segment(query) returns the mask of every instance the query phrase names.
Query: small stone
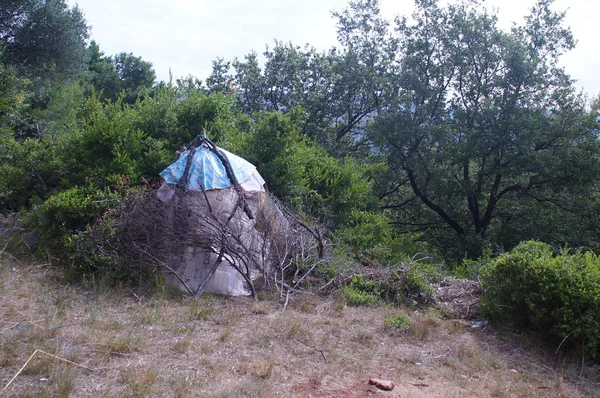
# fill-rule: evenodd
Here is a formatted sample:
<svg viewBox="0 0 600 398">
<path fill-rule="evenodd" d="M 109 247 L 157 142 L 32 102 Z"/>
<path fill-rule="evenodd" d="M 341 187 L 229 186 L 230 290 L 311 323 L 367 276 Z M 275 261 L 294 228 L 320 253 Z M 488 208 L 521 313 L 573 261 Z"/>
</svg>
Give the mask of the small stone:
<svg viewBox="0 0 600 398">
<path fill-rule="evenodd" d="M 519 372 L 515 369 L 510 369 L 510 372 L 515 373 L 515 374 Z"/>
</svg>

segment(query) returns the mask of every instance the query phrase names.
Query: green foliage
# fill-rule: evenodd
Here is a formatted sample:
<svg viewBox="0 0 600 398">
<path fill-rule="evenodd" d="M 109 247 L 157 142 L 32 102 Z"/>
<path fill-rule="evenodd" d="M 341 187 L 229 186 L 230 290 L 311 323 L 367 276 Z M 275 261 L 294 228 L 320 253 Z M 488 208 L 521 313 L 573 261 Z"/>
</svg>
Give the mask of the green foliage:
<svg viewBox="0 0 600 398">
<path fill-rule="evenodd" d="M 432 290 L 430 284 L 440 280 L 442 275 L 433 265 L 406 260 L 403 266 L 394 268 L 380 269 L 370 273 L 358 274 L 351 277 L 349 287 L 351 289 L 374 297 L 384 302 L 398 304 L 421 305 L 430 303 Z"/>
<path fill-rule="evenodd" d="M 13 127 L 21 119 L 21 115 L 28 105 L 26 101 L 30 96 L 26 89 L 29 82 L 27 79 L 19 78 L 17 72 L 16 68 L 4 63 L 5 54 L 4 50 L 0 45 L 0 131 Z"/>
<path fill-rule="evenodd" d="M 119 75 L 115 68 L 112 58 L 105 56 L 96 42 L 92 40 L 86 50 L 87 54 L 87 72 L 84 77 L 84 86 L 91 86 L 87 89 L 94 92 L 98 97 L 109 100 L 113 102 L 116 101 L 122 89 Z"/>
<path fill-rule="evenodd" d="M 368 168 L 352 158 L 337 159 L 329 156 L 321 146 L 301 135 L 302 127 L 306 121 L 306 114 L 299 108 L 284 114 L 277 112 L 260 113 L 250 135 L 246 139 L 247 146 L 240 151 L 241 155 L 256 165 L 271 191 L 277 196 L 298 208 L 316 217 L 329 228 L 336 228 L 342 225 L 354 211 L 376 208 L 377 200 L 373 193 L 371 182 L 366 176 Z"/>
<path fill-rule="evenodd" d="M 88 27 L 83 15 L 77 6 L 70 8 L 65 0 L 34 0 L 32 1 L 10 1 L 2 3 L 2 11 L 0 15 L 0 40 L 6 45 L 7 63 L 18 67 L 28 77 L 63 81 L 82 72 L 85 47 L 85 41 L 88 37 Z"/>
<path fill-rule="evenodd" d="M 476 2 L 442 5 L 435 1 L 417 0 L 414 19 L 384 20 L 378 0 L 352 0 L 346 9 L 335 13 L 341 48 L 322 52 L 277 41 L 265 50 L 263 65 L 255 52 L 230 62 L 218 58 L 205 88 L 194 76 L 155 85 L 152 64 L 128 52 L 106 57 L 95 41 L 85 46 L 88 27 L 78 7 L 69 8 L 64 0 L 8 0 L 0 8 L 0 206 L 3 211 L 33 208 L 33 223 L 51 239 L 90 249 L 81 261 L 92 265 L 110 261 L 89 237 L 95 234 L 85 228 L 103 209 L 96 206 L 110 190 L 124 192 L 141 183 L 147 188 L 158 181 L 158 173 L 172 161 L 175 151 L 203 130 L 217 144 L 255 163 L 271 191 L 304 215 L 326 226 L 347 256 L 318 269 L 328 281 L 343 274 L 349 258 L 387 271 L 353 277 L 348 289 L 386 302 L 426 302 L 429 283 L 438 276 L 430 266 L 405 259 L 419 250 L 422 240 L 454 262 L 483 256 L 485 247 L 515 247 L 521 240 L 535 238 L 559 246 L 566 242 L 596 250 L 600 241 L 598 174 L 600 146 L 598 139 L 598 100 L 589 112 L 564 71 L 557 67 L 561 54 L 575 45 L 570 31 L 562 26 L 564 15 L 551 9 L 552 0 L 536 3 L 523 25 L 506 32 L 498 27 L 496 17 Z M 459 265 L 454 273 L 471 277 L 492 259 L 485 257 Z"/>
<path fill-rule="evenodd" d="M 57 185 L 60 178 L 62 165 L 58 159 L 53 142 L 48 139 L 37 140 L 29 138 L 20 143 L 15 140 L 12 135 L 0 134 L 0 209 L 18 210 L 28 207 L 32 198 L 44 198 L 51 192 L 53 187 Z"/>
<path fill-rule="evenodd" d="M 69 245 L 72 233 L 85 230 L 87 225 L 96 218 L 100 216 L 109 208 L 119 203 L 120 195 L 112 193 L 108 190 L 99 190 L 92 187 L 74 187 L 51 196 L 41 204 L 34 205 L 26 222 L 41 233 L 43 248 L 48 249 L 58 254 L 63 255 L 68 254 L 64 251 Z"/>
<path fill-rule="evenodd" d="M 340 293 L 345 300 L 348 305 L 353 306 L 363 306 L 372 304 L 376 302 L 376 297 L 371 294 L 354 287 L 350 286 L 346 286 L 340 289 Z"/>
<path fill-rule="evenodd" d="M 424 231 L 423 237 L 439 247 L 448 258 L 478 257 L 490 242 L 510 248 L 523 239 L 536 238 L 569 243 L 577 233 L 579 220 L 585 220 L 590 208 L 583 198 L 592 196 L 599 172 L 599 145 L 593 125 L 587 117 L 583 98 L 577 95 L 570 79 L 556 64 L 561 54 L 574 47 L 571 31 L 563 26 L 564 14 L 551 9 L 552 0 L 536 3 L 523 26 L 516 26 L 508 32 L 498 28 L 496 17 L 481 5 L 467 2 L 443 6 L 436 1 L 418 1 L 413 20 L 398 19 L 395 37 L 402 57 L 397 75 L 399 91 L 391 106 L 379 113 L 369 128 L 368 138 L 378 151 L 387 156 L 389 167 L 380 187 L 385 206 L 394 210 L 398 227 L 405 231 Z M 597 237 L 597 230 L 587 227 L 587 233 Z M 366 0 L 359 4 L 374 3 Z"/>
<path fill-rule="evenodd" d="M 389 329 L 398 330 L 402 331 L 410 329 L 412 327 L 412 323 L 410 319 L 402 313 L 396 315 L 385 318 L 384 322 L 384 326 Z"/>
<path fill-rule="evenodd" d="M 336 232 L 335 236 L 340 238 L 345 244 L 349 245 L 354 253 L 356 258 L 361 262 L 372 260 L 379 265 L 390 266 L 401 262 L 409 255 L 416 253 L 418 250 L 408 241 L 412 238 L 408 237 L 399 238 L 394 232 L 391 219 L 384 213 L 372 210 L 359 210 L 353 209 L 351 213 L 344 212 L 342 220 L 343 224 Z"/>
<path fill-rule="evenodd" d="M 273 144 L 257 139 L 272 158 L 262 162 L 275 192 L 304 205 L 313 213 L 322 207 L 340 216 L 325 223 L 338 229 L 345 223 L 352 245 L 361 246 L 353 214 L 343 196 L 354 189 L 336 191 L 338 187 L 356 186 L 345 167 L 362 170 L 376 167 L 370 189 L 375 189 L 395 228 L 392 233 L 415 234 L 452 261 L 479 257 L 490 243 L 509 248 L 524 239 L 538 238 L 551 243 L 582 245 L 597 249 L 599 225 L 595 221 L 600 145 L 596 138 L 598 121 L 585 107 L 583 98 L 577 94 L 568 75 L 557 65 L 562 54 L 575 46 L 570 30 L 564 27 L 564 13 L 553 11 L 552 0 L 536 3 L 522 25 L 508 31 L 500 29 L 494 14 L 474 1 L 443 5 L 437 1 L 417 1 L 413 19 L 399 18 L 393 24 L 381 15 L 379 0 L 351 1 L 346 9 L 334 13 L 341 47 L 322 53 L 278 41 L 264 52 L 265 62 L 261 69 L 256 52 L 229 63 L 221 58 L 214 62 L 209 92 L 236 92 L 241 110 L 260 119 L 255 135 L 273 138 Z M 289 126 L 262 124 L 258 111 L 278 111 L 292 116 L 300 107 L 305 113 L 288 136 Z M 317 141 L 336 161 L 305 151 L 313 142 L 297 140 L 297 135 Z M 368 204 L 358 211 L 374 210 Z M 381 244 L 374 252 L 386 251 Z M 351 153 L 354 160 L 341 159 Z M 351 200 L 361 199 L 355 191 Z M 282 148 L 295 148 L 285 153 Z"/>
<path fill-rule="evenodd" d="M 124 102 L 130 104 L 135 103 L 142 94 L 153 86 L 156 76 L 151 63 L 143 60 L 140 56 L 135 56 L 131 53 L 120 53 L 115 55 L 113 61 L 115 69 L 120 79 L 120 88 L 124 95 Z"/>
<path fill-rule="evenodd" d="M 120 225 L 113 211 L 109 211 L 96 218 L 93 223 L 88 223 L 85 230 L 75 231 L 65 237 L 63 258 L 67 264 L 67 270 L 74 279 L 89 278 L 99 278 L 104 284 L 133 285 L 141 282 L 140 278 L 144 280 L 152 280 L 158 276 L 150 274 L 155 271 L 150 267 L 134 269 L 134 265 L 139 265 L 139 257 L 132 258 L 131 254 L 121 250 L 119 245 L 121 233 Z M 111 205 L 122 204 L 122 202 L 116 201 Z M 156 280 L 157 284 L 163 281 Z"/>
<path fill-rule="evenodd" d="M 87 72 L 84 76 L 83 83 L 87 88 L 101 98 L 114 102 L 121 96 L 123 103 L 134 104 L 142 95 L 146 96 L 153 87 L 156 77 L 155 73 L 150 62 L 144 61 L 141 57 L 135 56 L 131 53 L 119 53 L 113 57 L 105 56 L 96 42 L 92 41 L 86 50 L 87 54 Z"/>
<path fill-rule="evenodd" d="M 594 253 L 578 251 L 570 253 L 566 250 L 555 255 L 549 245 L 540 242 L 528 241 L 518 245 L 510 252 L 488 262 L 483 270 L 481 277 L 485 295 L 483 309 L 488 315 L 498 321 L 537 332 L 547 337 L 562 347 L 582 350 L 595 359 L 600 355 L 600 260 Z"/>
<path fill-rule="evenodd" d="M 185 96 L 185 100 L 176 101 L 175 110 L 177 117 L 177 134 L 176 138 L 180 144 L 189 142 L 201 131 L 206 132 L 211 140 L 217 144 L 224 147 L 229 146 L 229 149 L 236 144 L 234 137 L 239 138 L 239 134 L 235 136 L 239 129 L 237 120 L 239 116 L 235 110 L 233 104 L 233 98 L 219 94 L 207 95 L 201 91 L 197 90 L 184 90 L 180 93 Z"/>
<path fill-rule="evenodd" d="M 479 277 L 483 268 L 493 259 L 493 254 L 492 249 L 489 245 L 480 257 L 476 259 L 471 259 L 467 257 L 460 263 L 455 265 L 452 269 L 452 273 L 454 277 L 464 279 L 471 279 L 475 280 Z"/>
<path fill-rule="evenodd" d="M 169 153 L 164 150 L 161 142 L 148 137 L 146 133 L 136 128 L 134 122 L 135 112 L 130 108 L 123 108 L 121 102 L 103 104 L 97 99 L 92 97 L 85 103 L 79 129 L 73 131 L 59 143 L 61 160 L 70 171 L 64 178 L 63 184 L 67 186 L 92 184 L 100 188 L 119 183 L 125 177 L 137 182 L 143 172 L 151 171 L 157 173 L 168 164 Z"/>
</svg>

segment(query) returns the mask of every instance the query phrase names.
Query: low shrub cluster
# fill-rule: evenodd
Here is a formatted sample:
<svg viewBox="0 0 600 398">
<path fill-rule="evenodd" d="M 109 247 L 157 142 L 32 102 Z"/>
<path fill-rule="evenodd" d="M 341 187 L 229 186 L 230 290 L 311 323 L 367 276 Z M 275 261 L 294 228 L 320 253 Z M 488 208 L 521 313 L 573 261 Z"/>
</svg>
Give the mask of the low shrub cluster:
<svg viewBox="0 0 600 398">
<path fill-rule="evenodd" d="M 432 302 L 432 295 L 433 291 L 430 284 L 439 281 L 441 277 L 441 272 L 434 265 L 406 260 L 400 265 L 382 268 L 356 270 L 354 274 L 348 278 L 349 282 L 342 290 L 342 294 L 349 305 L 364 305 L 373 303 L 378 300 L 382 302 L 415 306 L 428 304 Z"/>
<path fill-rule="evenodd" d="M 387 317 L 384 321 L 384 325 L 387 329 L 394 330 L 404 331 L 410 329 L 413 325 L 412 321 L 405 315 L 400 313 L 394 316 Z"/>
<path fill-rule="evenodd" d="M 547 244 L 534 241 L 528 241 L 520 244 L 511 251 L 487 262 L 483 267 L 481 278 L 485 293 L 483 305 L 484 312 L 495 320 L 538 333 L 554 342 L 558 347 L 581 351 L 596 359 L 600 357 L 600 259 L 594 253 L 578 251 L 571 253 L 565 250 L 556 255 Z"/>
<path fill-rule="evenodd" d="M 85 230 L 94 220 L 111 207 L 120 203 L 120 195 L 107 189 L 99 189 L 90 186 L 88 187 L 74 187 L 55 194 L 42 203 L 33 205 L 31 211 L 25 219 L 28 225 L 36 229 L 41 234 L 41 248 L 62 256 L 70 251 L 65 251 L 73 235 Z"/>
</svg>

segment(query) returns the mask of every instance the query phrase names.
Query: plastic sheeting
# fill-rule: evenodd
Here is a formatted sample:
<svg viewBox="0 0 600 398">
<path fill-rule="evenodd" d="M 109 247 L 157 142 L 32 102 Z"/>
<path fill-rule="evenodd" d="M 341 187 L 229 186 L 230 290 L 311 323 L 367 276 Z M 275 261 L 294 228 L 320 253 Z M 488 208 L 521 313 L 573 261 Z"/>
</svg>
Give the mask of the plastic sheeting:
<svg viewBox="0 0 600 398">
<path fill-rule="evenodd" d="M 206 209 L 204 203 L 208 199 L 215 217 L 224 224 L 232 212 L 237 212 L 238 216 L 231 219 L 228 225 L 231 231 L 239 237 L 244 248 L 242 253 L 232 256 L 226 254 L 226 258 L 220 264 L 216 263 L 220 249 L 218 238 L 211 246 L 199 245 L 191 245 L 184 248 L 182 257 L 174 257 L 169 267 L 179 274 L 189 288 L 194 292 L 205 282 L 204 292 L 236 296 L 252 294 L 250 288 L 240 274 L 230 263 L 238 256 L 244 256 L 247 263 L 251 265 L 251 279 L 255 279 L 268 271 L 269 265 L 265 263 L 264 251 L 268 249 L 262 236 L 255 228 L 255 220 L 251 220 L 241 211 L 237 207 L 237 194 L 233 188 L 222 190 L 212 190 L 206 192 L 206 198 L 201 194 L 194 194 L 186 196 L 186 212 L 191 222 L 190 233 L 202 234 L 202 218 L 199 214 Z M 255 195 L 248 203 L 255 215 L 262 211 L 268 199 L 265 193 Z M 172 278 L 172 282 L 177 284 L 177 280 Z M 210 275 L 216 265 L 216 271 Z"/>
<path fill-rule="evenodd" d="M 190 168 L 185 190 L 201 191 L 202 190 L 224 189 L 230 187 L 232 184 L 228 177 L 224 166 L 215 153 L 202 145 L 196 148 Z M 244 159 L 229 152 L 223 149 L 217 148 L 228 160 L 231 165 L 232 170 L 237 180 L 246 192 L 251 193 L 260 191 L 264 192 L 263 185 L 265 182 L 256 170 L 256 167 Z M 178 160 L 160 173 L 161 176 L 167 184 L 176 184 L 182 179 L 190 152 L 189 149 L 182 154 Z M 247 181 L 251 182 L 248 187 L 249 191 L 246 191 L 244 185 Z"/>
</svg>

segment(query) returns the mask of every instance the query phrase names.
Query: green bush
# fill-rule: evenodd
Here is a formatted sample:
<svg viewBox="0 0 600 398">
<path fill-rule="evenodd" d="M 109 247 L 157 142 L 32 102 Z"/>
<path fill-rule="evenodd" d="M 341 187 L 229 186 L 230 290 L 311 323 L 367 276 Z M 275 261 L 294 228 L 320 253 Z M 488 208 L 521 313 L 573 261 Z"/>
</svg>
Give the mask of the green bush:
<svg viewBox="0 0 600 398">
<path fill-rule="evenodd" d="M 351 306 L 357 306 L 368 305 L 372 304 L 376 301 L 376 297 L 371 294 L 351 286 L 344 286 L 340 291 L 341 295 L 345 298 L 347 304 Z"/>
<path fill-rule="evenodd" d="M 412 327 L 412 323 L 410 319 L 403 314 L 398 314 L 398 315 L 387 317 L 384 321 L 384 325 L 387 329 L 402 330 L 407 330 Z"/>
<path fill-rule="evenodd" d="M 349 287 L 356 291 L 370 295 L 384 302 L 399 304 L 422 305 L 429 303 L 431 300 L 432 289 L 429 283 L 433 283 L 441 279 L 441 275 L 435 267 L 429 264 L 422 263 L 406 260 L 402 266 L 394 268 L 381 268 L 369 273 L 353 275 L 351 279 Z"/>
<path fill-rule="evenodd" d="M 549 246 L 541 242 L 529 241 L 520 244 L 510 252 L 490 261 L 483 267 L 481 276 L 485 294 L 483 309 L 492 319 L 542 334 L 561 347 L 582 350 L 594 358 L 600 358 L 600 259 L 593 253 L 579 251 L 571 254 L 567 250 L 555 255 Z"/>
<path fill-rule="evenodd" d="M 85 230 L 87 225 L 96 218 L 100 216 L 109 208 L 119 203 L 120 196 L 107 190 L 100 190 L 90 187 L 74 187 L 51 196 L 44 202 L 38 205 L 34 205 L 31 212 L 25 221 L 40 233 L 42 240 L 42 247 L 57 253 L 63 252 L 68 246 L 72 234 Z"/>
</svg>

